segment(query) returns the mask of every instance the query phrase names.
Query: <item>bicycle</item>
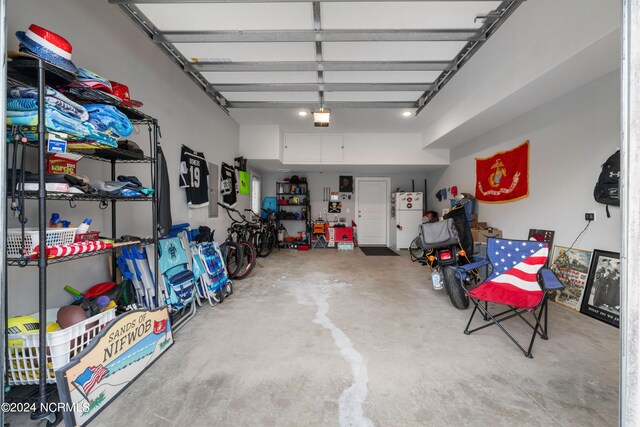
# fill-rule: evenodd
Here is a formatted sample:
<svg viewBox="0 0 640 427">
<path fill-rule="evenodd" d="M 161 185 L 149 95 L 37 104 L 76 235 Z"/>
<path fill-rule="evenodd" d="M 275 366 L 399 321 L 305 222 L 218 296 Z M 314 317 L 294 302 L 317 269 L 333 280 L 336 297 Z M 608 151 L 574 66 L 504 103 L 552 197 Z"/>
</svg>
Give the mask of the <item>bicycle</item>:
<svg viewBox="0 0 640 427">
<path fill-rule="evenodd" d="M 260 257 L 267 257 L 277 245 L 277 232 L 275 226 L 275 212 L 263 208 L 262 211 L 266 213 L 266 218 L 262 218 L 256 213 L 250 209 L 244 209 L 251 214 L 250 218 L 256 217 L 257 221 L 252 219 L 251 223 L 259 224 L 259 229 L 256 224 L 249 234 L 249 240 L 253 243 L 256 248 L 257 254 Z"/>
<path fill-rule="evenodd" d="M 238 252 L 242 254 L 242 258 L 238 262 L 239 267 L 232 278 L 241 280 L 247 277 L 251 272 L 255 266 L 256 262 L 256 250 L 253 244 L 247 239 L 250 223 L 242 213 L 219 202 L 218 205 L 224 208 L 232 222 L 230 226 L 227 230 L 228 236 L 225 242 L 233 242 L 237 244 L 239 248 Z M 231 215 L 231 211 L 236 213 L 242 218 L 242 222 L 236 219 Z"/>
</svg>

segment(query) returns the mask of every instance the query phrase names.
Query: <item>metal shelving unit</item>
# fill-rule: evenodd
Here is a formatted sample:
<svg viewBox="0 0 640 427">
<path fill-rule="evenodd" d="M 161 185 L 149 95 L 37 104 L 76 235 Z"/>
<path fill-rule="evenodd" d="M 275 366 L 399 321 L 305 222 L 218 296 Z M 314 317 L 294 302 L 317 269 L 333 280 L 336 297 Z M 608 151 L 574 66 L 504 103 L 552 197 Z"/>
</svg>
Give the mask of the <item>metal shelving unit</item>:
<svg viewBox="0 0 640 427">
<path fill-rule="evenodd" d="M 46 192 L 46 200 L 78 201 L 152 201 L 152 197 L 147 196 L 139 197 L 131 197 L 110 195 L 96 194 L 62 193 L 50 192 Z M 24 199 L 37 199 L 41 197 L 38 192 L 24 192 Z"/>
<path fill-rule="evenodd" d="M 276 213 L 276 228 L 279 229 L 283 221 L 286 222 L 290 221 L 295 222 L 304 221 L 306 237 L 302 240 L 297 240 L 289 242 L 279 242 L 280 247 L 285 248 L 297 247 L 299 245 L 311 245 L 310 210 L 310 195 L 308 189 L 308 182 L 292 183 L 288 181 L 276 181 L 276 200 L 287 200 L 288 204 L 277 204 Z M 301 212 L 301 218 L 289 217 L 281 217 L 290 212 Z M 294 204 L 288 201 L 295 197 L 302 200 Z M 303 191 L 296 192 L 291 189 L 297 187 Z"/>
<path fill-rule="evenodd" d="M 47 192 L 45 179 L 46 163 L 46 140 L 47 132 L 45 128 L 45 89 L 47 80 L 72 100 L 81 103 L 99 102 L 114 105 L 121 111 L 136 125 L 147 125 L 149 133 L 149 155 L 141 158 L 117 159 L 111 158 L 113 154 L 124 154 L 128 152 L 91 141 L 82 141 L 82 149 L 68 145 L 68 152 L 80 154 L 89 159 L 111 163 L 110 179 L 115 181 L 117 176 L 116 171 L 118 163 L 148 163 L 152 189 L 157 189 L 158 165 L 156 160 L 159 146 L 159 129 L 157 120 L 139 111 L 120 105 L 119 99 L 88 87 L 66 88 L 59 86 L 65 83 L 60 77 L 60 73 L 40 59 L 34 60 L 32 64 L 22 62 L 20 66 L 12 67 L 12 62 L 8 62 L 7 71 L 6 82 L 15 83 L 38 87 L 38 124 L 36 128 L 24 128 L 25 132 L 37 133 L 38 141 L 12 141 L 14 151 L 20 145 L 37 149 L 39 182 L 37 191 L 24 193 L 24 199 L 38 200 L 38 215 L 39 243 L 40 247 L 46 247 L 47 200 L 82 201 L 99 201 L 102 205 L 111 204 L 111 236 L 117 236 L 117 203 L 136 201 L 150 201 L 152 205 L 152 238 L 139 243 L 153 246 L 157 255 L 158 227 L 158 196 L 155 190 L 151 196 L 139 197 L 126 197 L 101 194 L 76 194 Z M 9 399 L 20 399 L 20 396 L 30 396 L 31 401 L 36 402 L 42 407 L 52 396 L 52 386 L 46 383 L 47 357 L 46 327 L 47 291 L 47 269 L 49 265 L 114 253 L 119 247 L 58 258 L 47 259 L 45 251 L 40 251 L 37 258 L 29 261 L 26 265 L 37 267 L 39 272 L 38 306 L 40 323 L 39 338 L 39 380 L 37 391 L 16 391 L 16 389 L 34 386 L 14 386 L 6 396 Z M 6 310 L 7 304 L 6 273 L 7 267 L 24 266 L 19 259 L 7 257 L 6 246 L 3 253 L 5 270 L 2 319 L 6 322 L 7 314 Z M 56 422 L 56 413 L 37 410 L 30 415 L 32 420 L 45 420 L 51 423 Z M 2 235 L 6 243 L 7 227 L 7 213 L 5 209 Z M 115 281 L 115 257 L 112 257 L 112 274 Z M 154 277 L 158 277 L 157 263 L 154 262 Z M 81 141 L 71 135 L 68 141 Z M 5 335 L 5 349 L 7 344 Z M 5 396 L 3 389 L 3 402 Z"/>
</svg>

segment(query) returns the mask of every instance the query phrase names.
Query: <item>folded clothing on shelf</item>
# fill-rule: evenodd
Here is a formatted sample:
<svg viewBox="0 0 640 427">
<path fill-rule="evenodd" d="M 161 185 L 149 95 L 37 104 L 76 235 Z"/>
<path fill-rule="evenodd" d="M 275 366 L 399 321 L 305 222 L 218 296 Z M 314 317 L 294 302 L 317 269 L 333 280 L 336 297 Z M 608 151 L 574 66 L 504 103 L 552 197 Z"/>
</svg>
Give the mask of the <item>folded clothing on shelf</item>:
<svg viewBox="0 0 640 427">
<path fill-rule="evenodd" d="M 75 79 L 82 84 L 90 87 L 94 89 L 98 89 L 106 92 L 111 94 L 113 90 L 111 83 L 105 78 L 90 70 L 84 68 L 78 67 L 77 69 L 78 73 Z"/>
<path fill-rule="evenodd" d="M 118 143 L 117 138 L 104 132 L 98 131 L 93 124 L 89 122 L 85 122 L 84 124 L 87 131 L 86 139 L 92 141 L 111 147 L 117 147 Z"/>
<path fill-rule="evenodd" d="M 98 192 L 89 186 L 89 178 L 85 175 L 77 175 L 63 174 L 45 173 L 46 191 L 57 192 L 62 192 L 78 194 L 89 193 L 95 193 Z M 39 174 L 28 171 L 25 171 L 24 178 L 25 183 L 24 187 L 24 191 L 38 191 Z M 13 170 L 9 169 L 7 173 L 7 180 L 8 188 L 14 188 L 13 179 Z M 16 190 L 20 190 L 19 179 L 20 181 L 20 170 L 16 170 L 16 179 L 15 186 Z"/>
<path fill-rule="evenodd" d="M 93 188 L 100 192 L 111 195 L 116 195 L 120 193 L 120 190 L 126 186 L 126 183 L 115 181 L 92 181 L 89 185 Z"/>
<path fill-rule="evenodd" d="M 116 138 L 129 136 L 133 131 L 133 125 L 127 117 L 114 106 L 105 104 L 86 104 L 86 108 L 89 114 L 89 122 L 97 131 L 106 133 L 115 137 Z"/>
<path fill-rule="evenodd" d="M 79 119 L 70 116 L 48 105 L 45 110 L 45 125 L 48 131 L 52 131 L 61 132 L 84 138 L 88 133 L 86 126 Z M 37 111 L 16 111 L 8 110 L 6 122 L 8 125 L 35 126 L 38 122 L 38 116 Z"/>
<path fill-rule="evenodd" d="M 45 101 L 46 104 L 66 114 L 76 118 L 82 121 L 88 120 L 89 116 L 85 107 L 71 100 L 58 91 L 46 86 Z M 7 89 L 7 110 L 14 110 L 18 111 L 31 110 L 37 110 L 37 89 L 33 87 L 23 86 L 14 86 Z"/>
<path fill-rule="evenodd" d="M 147 196 L 153 194 L 153 189 L 148 188 L 144 187 L 140 180 L 135 176 L 127 176 L 121 175 L 117 177 L 118 181 L 126 184 L 126 186 L 122 189 L 121 193 L 123 196 L 136 197 L 141 197 L 143 194 Z"/>
<path fill-rule="evenodd" d="M 138 189 L 143 187 L 143 186 L 139 179 L 135 176 L 127 176 L 121 175 L 116 178 L 120 182 L 126 183 L 128 188 Z"/>
<path fill-rule="evenodd" d="M 142 193 L 136 189 L 130 188 L 127 182 L 113 181 L 95 181 L 90 183 L 90 186 L 94 189 L 99 193 L 110 195 L 114 195 L 126 197 L 143 197 Z"/>
</svg>

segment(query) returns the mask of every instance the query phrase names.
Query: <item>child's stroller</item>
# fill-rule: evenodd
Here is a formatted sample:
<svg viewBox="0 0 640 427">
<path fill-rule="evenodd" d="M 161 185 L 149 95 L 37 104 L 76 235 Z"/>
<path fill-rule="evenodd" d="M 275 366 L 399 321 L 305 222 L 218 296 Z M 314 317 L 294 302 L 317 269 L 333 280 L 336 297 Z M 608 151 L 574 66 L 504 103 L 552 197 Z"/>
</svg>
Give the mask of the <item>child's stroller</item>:
<svg viewBox="0 0 640 427">
<path fill-rule="evenodd" d="M 198 296 L 201 299 L 208 299 L 210 305 L 223 302 L 224 298 L 230 296 L 233 292 L 232 282 L 228 277 L 222 255 L 215 242 L 203 242 L 197 244 L 192 247 L 194 253 L 193 260 L 197 267 L 193 270 L 199 270 L 200 276 L 197 286 Z"/>
</svg>

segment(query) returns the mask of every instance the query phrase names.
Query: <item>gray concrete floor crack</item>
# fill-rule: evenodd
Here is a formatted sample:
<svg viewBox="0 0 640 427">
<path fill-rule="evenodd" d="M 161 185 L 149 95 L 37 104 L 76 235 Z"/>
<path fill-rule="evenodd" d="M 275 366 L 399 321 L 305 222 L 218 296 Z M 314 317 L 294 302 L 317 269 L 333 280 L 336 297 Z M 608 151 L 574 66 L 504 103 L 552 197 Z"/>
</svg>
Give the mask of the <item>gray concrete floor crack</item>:
<svg viewBox="0 0 640 427">
<path fill-rule="evenodd" d="M 339 423 L 341 427 L 368 427 L 373 426 L 373 422 L 364 415 L 363 405 L 368 393 L 368 373 L 365 359 L 355 348 L 352 342 L 346 334 L 332 322 L 328 316 L 329 306 L 329 294 L 332 290 L 322 287 L 314 287 L 306 289 L 298 295 L 298 302 L 305 304 L 315 304 L 318 308 L 313 322 L 330 331 L 335 344 L 338 348 L 343 358 L 350 364 L 353 378 L 352 384 L 343 391 L 339 399 Z"/>
</svg>

